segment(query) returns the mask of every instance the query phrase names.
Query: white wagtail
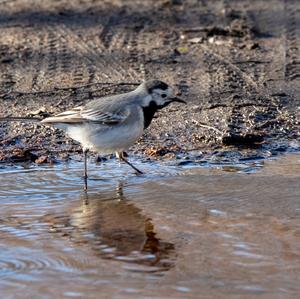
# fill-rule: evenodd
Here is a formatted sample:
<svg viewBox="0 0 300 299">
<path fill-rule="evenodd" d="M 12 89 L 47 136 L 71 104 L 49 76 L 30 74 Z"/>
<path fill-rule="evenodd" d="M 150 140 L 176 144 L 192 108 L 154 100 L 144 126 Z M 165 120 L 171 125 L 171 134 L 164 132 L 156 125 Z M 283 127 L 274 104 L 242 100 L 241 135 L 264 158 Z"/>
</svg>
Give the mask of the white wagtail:
<svg viewBox="0 0 300 299">
<path fill-rule="evenodd" d="M 187 103 L 182 99 L 172 96 L 172 89 L 164 82 L 157 80 L 149 80 L 139 85 L 135 90 L 127 93 L 103 97 L 95 99 L 82 106 L 77 107 L 54 116 L 43 119 L 41 123 L 51 125 L 66 132 L 68 136 L 77 141 L 82 145 L 84 157 L 84 174 L 85 190 L 87 187 L 87 154 L 90 149 L 102 154 L 116 153 L 117 158 L 123 161 L 132 167 L 137 173 L 143 173 L 124 158 L 124 151 L 128 149 L 143 133 L 143 132 L 150 124 L 156 111 L 165 107 L 173 102 Z"/>
</svg>

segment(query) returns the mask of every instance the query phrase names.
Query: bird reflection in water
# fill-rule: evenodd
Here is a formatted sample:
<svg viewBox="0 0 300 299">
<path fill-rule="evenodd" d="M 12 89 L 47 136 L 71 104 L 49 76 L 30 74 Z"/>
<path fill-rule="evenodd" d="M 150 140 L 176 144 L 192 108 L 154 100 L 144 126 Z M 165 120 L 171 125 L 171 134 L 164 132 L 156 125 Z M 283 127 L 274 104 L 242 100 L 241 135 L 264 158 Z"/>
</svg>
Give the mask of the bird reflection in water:
<svg viewBox="0 0 300 299">
<path fill-rule="evenodd" d="M 175 255 L 174 245 L 157 238 L 151 219 L 144 216 L 138 208 L 124 197 L 122 184 L 118 184 L 116 190 L 105 191 L 100 194 L 95 194 L 89 195 L 84 192 L 80 207 L 72 210 L 71 213 L 65 212 L 64 216 L 52 217 L 46 222 L 51 223 L 51 230 L 60 233 L 64 236 L 67 236 L 76 243 L 87 244 L 92 247 L 97 256 L 107 259 L 112 259 L 122 261 L 139 267 L 127 267 L 129 270 L 147 272 L 160 272 L 169 270 L 174 265 Z"/>
</svg>

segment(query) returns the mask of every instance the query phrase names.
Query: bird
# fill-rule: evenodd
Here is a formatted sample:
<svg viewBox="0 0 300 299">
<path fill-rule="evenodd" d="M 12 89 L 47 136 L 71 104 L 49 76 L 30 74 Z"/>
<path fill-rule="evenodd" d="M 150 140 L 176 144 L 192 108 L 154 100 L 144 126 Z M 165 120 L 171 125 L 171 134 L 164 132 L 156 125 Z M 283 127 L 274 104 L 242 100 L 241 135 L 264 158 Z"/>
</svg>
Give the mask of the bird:
<svg viewBox="0 0 300 299">
<path fill-rule="evenodd" d="M 87 168 L 87 156 L 89 151 L 95 151 L 100 154 L 110 154 L 115 153 L 117 158 L 132 167 L 139 175 L 143 173 L 125 158 L 124 152 L 137 140 L 142 136 L 144 130 L 148 128 L 156 112 L 174 102 L 186 103 L 184 100 L 173 95 L 172 88 L 166 83 L 160 80 L 152 79 L 143 82 L 135 89 L 129 92 L 125 93 L 100 97 L 92 100 L 83 105 L 75 107 L 71 109 L 53 116 L 47 117 L 39 122 L 44 125 L 49 125 L 65 131 L 68 136 L 81 144 L 84 158 L 84 189 L 87 190 L 87 181 L 88 177 Z M 23 117 L 16 117 L 11 120 L 21 120 Z"/>
</svg>

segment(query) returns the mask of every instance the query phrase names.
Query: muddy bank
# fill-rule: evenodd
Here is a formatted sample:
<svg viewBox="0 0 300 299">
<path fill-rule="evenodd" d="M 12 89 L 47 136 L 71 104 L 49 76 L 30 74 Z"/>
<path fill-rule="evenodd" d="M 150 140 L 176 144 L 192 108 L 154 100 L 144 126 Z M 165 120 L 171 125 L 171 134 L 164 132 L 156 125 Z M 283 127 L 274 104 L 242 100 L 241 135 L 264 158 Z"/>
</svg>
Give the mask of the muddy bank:
<svg viewBox="0 0 300 299">
<path fill-rule="evenodd" d="M 116 1 L 51 1 L 10 0 L 0 2 L 0 116 L 36 116 L 45 117 L 101 96 L 131 90 L 144 79 L 158 78 L 174 85 L 177 93 L 190 104 L 185 107 L 174 105 L 161 112 L 141 139 L 132 148 L 132 153 L 147 157 L 172 159 L 177 158 L 193 162 L 200 157 L 212 155 L 227 156 L 234 150 L 238 158 L 272 155 L 290 148 L 299 149 L 299 19 L 296 12 L 300 9 L 297 1 L 224 1 Z M 80 147 L 57 130 L 30 123 L 1 123 L 0 128 L 0 161 L 32 161 L 38 163 L 52 163 L 80 152 Z"/>
</svg>

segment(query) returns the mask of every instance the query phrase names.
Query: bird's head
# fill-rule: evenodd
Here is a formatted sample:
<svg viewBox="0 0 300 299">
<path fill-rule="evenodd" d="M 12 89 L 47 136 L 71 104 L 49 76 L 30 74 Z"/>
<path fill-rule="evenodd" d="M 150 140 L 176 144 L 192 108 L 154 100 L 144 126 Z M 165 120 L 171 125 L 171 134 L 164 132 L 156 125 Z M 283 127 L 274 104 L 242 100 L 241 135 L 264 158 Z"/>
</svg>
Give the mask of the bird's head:
<svg viewBox="0 0 300 299">
<path fill-rule="evenodd" d="M 157 108 L 155 109 L 161 109 L 165 107 L 171 103 L 174 102 L 186 103 L 185 101 L 177 97 L 173 96 L 172 92 L 172 88 L 162 81 L 158 80 L 148 80 L 140 85 L 140 89 L 141 87 L 147 95 L 144 99 L 142 105 L 143 107 L 147 107 L 152 106 Z"/>
</svg>

